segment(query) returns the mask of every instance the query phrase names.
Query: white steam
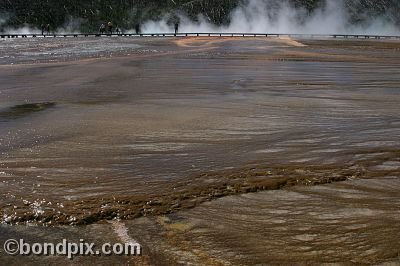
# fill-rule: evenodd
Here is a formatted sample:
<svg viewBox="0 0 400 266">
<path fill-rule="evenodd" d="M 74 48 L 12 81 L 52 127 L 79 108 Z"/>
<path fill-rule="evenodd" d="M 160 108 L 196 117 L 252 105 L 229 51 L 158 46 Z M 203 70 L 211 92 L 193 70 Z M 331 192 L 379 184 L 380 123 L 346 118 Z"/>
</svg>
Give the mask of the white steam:
<svg viewBox="0 0 400 266">
<path fill-rule="evenodd" d="M 287 0 L 278 1 L 276 0 L 248 0 L 230 13 L 230 24 L 226 26 L 217 26 L 211 23 L 205 16 L 201 15 L 198 17 L 197 21 L 193 21 L 183 14 L 178 15 L 179 19 L 179 32 L 192 33 L 258 33 L 313 34 L 358 34 L 381 35 L 400 35 L 400 29 L 383 17 L 371 17 L 369 21 L 364 21 L 355 25 L 350 22 L 351 18 L 349 12 L 346 8 L 343 0 L 327 0 L 318 8 L 311 13 L 301 8 L 295 8 L 288 4 Z M 174 25 L 169 24 L 171 14 L 166 14 L 164 19 L 156 21 L 148 21 L 141 25 L 141 29 L 143 33 L 169 33 L 174 32 Z M 17 28 L 1 28 L 6 25 L 9 15 L 0 13 L 0 27 L 5 33 L 24 34 L 41 34 L 41 29 L 27 25 Z M 63 33 L 79 33 L 83 19 L 70 18 L 63 27 L 55 29 L 52 27 L 50 32 Z M 134 32 L 134 29 L 127 32 Z"/>
<path fill-rule="evenodd" d="M 70 17 L 66 23 L 61 27 L 57 28 L 55 31 L 56 33 L 75 34 L 79 34 L 80 32 L 81 25 L 84 21 L 84 19 Z"/>
<path fill-rule="evenodd" d="M 383 35 L 398 35 L 400 32 L 394 25 L 383 18 L 372 18 L 362 24 L 354 25 L 350 24 L 350 17 L 342 0 L 329 0 L 310 14 L 306 10 L 299 8 L 294 8 L 285 1 L 281 1 L 277 6 L 276 2 L 269 0 L 249 0 L 247 4 L 237 7 L 231 14 L 231 23 L 227 26 L 222 26 L 218 27 L 209 22 L 204 16 L 199 16 L 197 22 L 192 21 L 187 17 L 183 15 L 179 15 L 180 23 L 178 31 L 188 33 L 215 33 L 219 32 L 230 33 L 282 33 L 305 34 L 360 34 Z M 143 24 L 142 29 L 144 33 L 169 33 L 174 31 L 174 26 L 167 23 L 168 14 L 165 19 L 157 21 L 149 21 Z"/>
<path fill-rule="evenodd" d="M 83 19 L 75 18 L 70 17 L 63 26 L 56 29 L 55 30 L 51 24 L 50 27 L 50 34 L 54 33 L 65 34 L 76 34 L 80 33 L 80 28 L 83 21 Z M 21 35 L 28 34 L 38 34 L 38 35 L 42 33 L 42 30 L 40 28 L 26 24 L 27 25 L 25 25 L 21 27 L 5 27 L 2 31 L 6 34 L 16 34 Z M 0 14 L 0 31 L 2 27 L 2 26 L 6 24 L 8 20 L 8 16 L 3 14 Z M 45 29 L 44 33 L 47 33 Z"/>
<path fill-rule="evenodd" d="M 16 34 L 20 35 L 27 34 L 41 34 L 41 30 L 35 27 L 33 27 L 29 25 L 25 25 L 25 26 L 17 28 L 10 27 L 6 27 L 4 30 L 4 33 L 9 34 Z"/>
</svg>

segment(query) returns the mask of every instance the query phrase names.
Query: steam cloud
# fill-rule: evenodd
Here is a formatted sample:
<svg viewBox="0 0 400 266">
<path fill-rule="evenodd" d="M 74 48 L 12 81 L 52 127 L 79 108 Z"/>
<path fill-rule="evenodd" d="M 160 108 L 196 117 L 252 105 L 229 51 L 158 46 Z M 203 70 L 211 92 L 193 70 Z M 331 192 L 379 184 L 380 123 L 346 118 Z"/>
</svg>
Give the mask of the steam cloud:
<svg viewBox="0 0 400 266">
<path fill-rule="evenodd" d="M 79 29 L 83 20 L 78 18 L 79 19 L 70 17 L 68 21 L 65 22 L 63 26 L 56 29 L 52 28 L 51 27 L 51 32 L 65 33 L 69 33 L 74 34 L 80 33 Z M 9 34 L 41 34 L 41 29 L 38 28 L 30 25 L 24 25 L 24 26 L 16 28 L 12 27 L 5 27 L 3 30 L 4 33 Z M 6 14 L 1 14 L 0 12 L 0 29 L 1 31 L 3 25 L 5 25 L 8 19 L 8 15 Z"/>
<path fill-rule="evenodd" d="M 359 34 L 382 35 L 400 35 L 400 29 L 384 17 L 375 17 L 356 25 L 351 23 L 351 17 L 342 0 L 330 0 L 322 1 L 322 5 L 311 13 L 301 8 L 295 8 L 286 1 L 266 0 L 246 0 L 230 14 L 231 21 L 229 25 L 225 26 L 217 26 L 213 24 L 203 15 L 199 15 L 197 21 L 193 21 L 183 14 L 178 15 L 180 21 L 179 31 L 190 33 L 217 33 L 221 32 L 228 33 L 265 33 L 320 34 Z M 145 22 L 141 27 L 143 33 L 170 33 L 174 31 L 174 26 L 168 23 L 171 14 L 166 14 L 162 20 Z M 79 33 L 80 26 L 83 21 L 82 19 L 70 18 L 63 27 L 51 30 L 60 33 Z M 3 28 L 3 32 L 9 33 L 26 34 L 39 34 L 41 30 L 28 24 L 23 27 L 17 28 Z M 6 22 L 8 18 L 7 14 L 0 14 L 0 30 Z M 134 32 L 134 29 L 127 32 Z"/>
<path fill-rule="evenodd" d="M 295 9 L 285 1 L 278 3 L 268 0 L 249 0 L 244 4 L 235 9 L 231 14 L 231 23 L 227 26 L 222 26 L 218 27 L 209 22 L 204 16 L 200 15 L 197 22 L 192 21 L 187 17 L 183 15 L 178 15 L 180 22 L 179 32 L 208 33 L 215 33 L 219 32 L 230 33 L 282 33 L 305 34 L 360 34 L 383 35 L 398 35 L 400 31 L 394 24 L 381 17 L 372 18 L 368 21 L 355 25 L 350 23 L 350 17 L 342 0 L 329 0 L 315 10 L 310 14 L 304 9 L 299 8 Z M 173 26 L 168 24 L 166 14 L 165 19 L 157 21 L 149 21 L 143 24 L 142 29 L 144 33 L 168 33 L 173 32 Z"/>
</svg>

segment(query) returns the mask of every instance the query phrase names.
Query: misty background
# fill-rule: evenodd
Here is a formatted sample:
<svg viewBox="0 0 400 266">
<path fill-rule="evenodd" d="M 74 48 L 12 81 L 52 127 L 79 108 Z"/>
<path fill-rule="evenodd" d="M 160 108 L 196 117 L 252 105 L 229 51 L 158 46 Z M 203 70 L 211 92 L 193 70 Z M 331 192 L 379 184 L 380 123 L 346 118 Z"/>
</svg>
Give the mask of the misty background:
<svg viewBox="0 0 400 266">
<path fill-rule="evenodd" d="M 101 23 L 109 21 L 126 32 L 134 32 L 135 25 L 140 24 L 142 32 L 162 33 L 173 32 L 174 24 L 179 22 L 181 32 L 237 32 L 260 33 L 297 33 L 330 34 L 336 33 L 365 34 L 396 35 L 400 34 L 400 1 L 396 0 L 253 0 L 223 0 L 217 1 L 195 0 L 93 0 L 86 1 L 70 0 L 59 1 L 55 0 L 37 0 L 33 1 L 19 0 L 0 0 L 0 31 L 18 33 L 39 33 L 41 24 L 50 24 L 53 32 L 97 32 Z"/>
</svg>

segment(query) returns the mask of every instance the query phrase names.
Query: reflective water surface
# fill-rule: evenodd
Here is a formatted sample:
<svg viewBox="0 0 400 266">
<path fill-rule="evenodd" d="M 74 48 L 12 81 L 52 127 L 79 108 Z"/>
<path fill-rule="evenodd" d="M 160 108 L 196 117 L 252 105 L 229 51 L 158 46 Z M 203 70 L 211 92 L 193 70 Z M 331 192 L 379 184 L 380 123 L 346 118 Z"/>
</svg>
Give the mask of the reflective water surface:
<svg viewBox="0 0 400 266">
<path fill-rule="evenodd" d="M 0 42 L 0 191 L 4 195 L 0 200 L 1 219 L 4 224 L 89 225 L 77 227 L 58 227 L 61 235 L 74 230 L 83 232 L 98 230 L 105 240 L 112 235 L 102 232 L 110 225 L 94 224 L 109 219 L 120 219 L 149 251 L 140 263 L 161 263 L 228 264 L 338 262 L 362 263 L 392 261 L 398 257 L 398 214 L 400 200 L 398 196 L 400 120 L 399 109 L 399 43 L 386 41 L 257 39 L 216 39 L 200 38 L 178 39 L 89 39 L 14 40 Z M 4 236 L 15 230 L 26 235 L 24 227 L 3 226 Z"/>
</svg>

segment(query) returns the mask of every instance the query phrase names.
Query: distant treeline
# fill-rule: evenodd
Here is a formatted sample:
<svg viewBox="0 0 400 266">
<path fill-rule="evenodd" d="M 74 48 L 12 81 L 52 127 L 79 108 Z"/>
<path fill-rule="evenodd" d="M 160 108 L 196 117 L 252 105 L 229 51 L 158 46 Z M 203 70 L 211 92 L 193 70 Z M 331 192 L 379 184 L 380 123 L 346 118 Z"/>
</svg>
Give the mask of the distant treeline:
<svg viewBox="0 0 400 266">
<path fill-rule="evenodd" d="M 219 25 L 229 23 L 231 11 L 239 5 L 251 0 L 0 0 L 0 31 L 7 27 L 16 28 L 27 25 L 38 27 L 43 24 L 51 24 L 53 28 L 63 27 L 68 24 L 73 26 L 78 18 L 80 22 L 75 24 L 81 31 L 96 31 L 101 22 L 111 21 L 120 28 L 134 28 L 134 26 L 150 19 L 157 19 L 166 14 L 170 14 L 173 21 L 175 14 L 183 13 L 195 20 L 199 14 L 203 14 L 213 23 Z M 361 21 L 372 16 L 383 15 L 398 24 L 400 11 L 400 0 L 343 0 L 354 22 Z M 291 5 L 304 8 L 310 12 L 320 5 L 324 1 L 337 1 L 335 0 L 287 0 Z M 282 0 L 268 0 L 272 3 L 282 2 Z"/>
</svg>

